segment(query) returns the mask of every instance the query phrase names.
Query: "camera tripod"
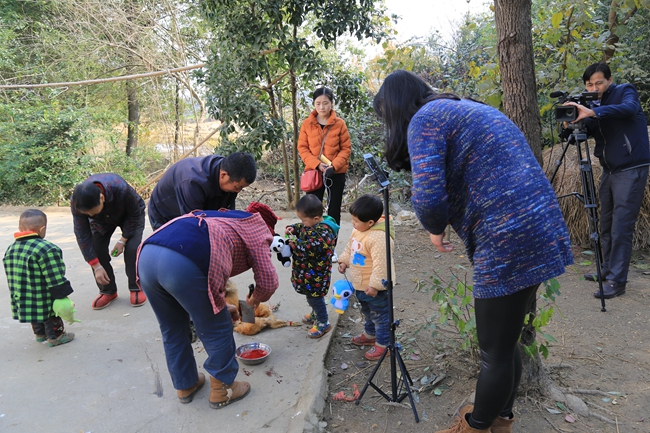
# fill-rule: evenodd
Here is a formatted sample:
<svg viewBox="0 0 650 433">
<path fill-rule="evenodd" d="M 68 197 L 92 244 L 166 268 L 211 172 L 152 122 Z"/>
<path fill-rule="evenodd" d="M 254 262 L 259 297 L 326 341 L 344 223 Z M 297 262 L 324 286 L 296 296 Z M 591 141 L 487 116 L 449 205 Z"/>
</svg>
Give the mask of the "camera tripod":
<svg viewBox="0 0 650 433">
<path fill-rule="evenodd" d="M 582 120 L 574 124 L 569 124 L 573 129 L 571 134 L 564 145 L 562 153 L 558 161 L 554 172 L 550 180 L 552 184 L 567 151 L 569 145 L 575 144 L 580 170 L 582 189 L 582 194 L 575 192 L 558 197 L 558 199 L 570 196 L 575 196 L 583 203 L 588 215 L 589 229 L 589 236 L 593 246 L 596 265 L 596 274 L 599 287 L 601 303 L 601 312 L 606 311 L 601 272 L 603 259 L 601 242 L 599 234 L 597 200 L 592 168 L 591 159 L 587 139 L 587 134 L 583 127 Z M 583 146 L 584 144 L 585 156 L 583 157 Z"/>
<path fill-rule="evenodd" d="M 383 283 L 387 292 L 389 321 L 390 325 L 390 342 L 387 346 L 387 350 L 382 354 L 354 404 L 359 404 L 369 386 L 373 388 L 383 397 L 390 402 L 398 403 L 408 396 L 416 422 L 420 422 L 410 386 L 414 385 L 400 354 L 401 346 L 395 339 L 395 332 L 400 320 L 394 320 L 393 305 L 393 290 L 391 259 L 389 215 L 389 182 L 384 172 L 370 154 L 365 154 L 364 159 L 373 173 L 372 177 L 378 182 L 382 189 L 384 205 L 386 241 L 387 278 Z M 379 388 L 372 380 L 378 371 L 387 354 L 390 354 L 391 390 L 390 396 Z M 398 365 L 401 373 L 398 381 L 397 372 Z"/>
</svg>

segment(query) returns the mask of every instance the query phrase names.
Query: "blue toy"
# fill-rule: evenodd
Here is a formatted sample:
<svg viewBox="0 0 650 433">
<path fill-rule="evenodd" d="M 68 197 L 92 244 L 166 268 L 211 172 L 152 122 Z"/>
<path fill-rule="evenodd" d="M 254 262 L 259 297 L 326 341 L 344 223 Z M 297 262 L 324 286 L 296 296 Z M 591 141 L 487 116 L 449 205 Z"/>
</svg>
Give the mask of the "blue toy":
<svg viewBox="0 0 650 433">
<path fill-rule="evenodd" d="M 333 298 L 331 299 L 331 303 L 338 314 L 343 314 L 347 308 L 349 303 L 348 298 L 354 294 L 355 290 L 353 286 L 349 281 L 345 280 L 339 280 L 334 283 L 332 289 Z"/>
</svg>

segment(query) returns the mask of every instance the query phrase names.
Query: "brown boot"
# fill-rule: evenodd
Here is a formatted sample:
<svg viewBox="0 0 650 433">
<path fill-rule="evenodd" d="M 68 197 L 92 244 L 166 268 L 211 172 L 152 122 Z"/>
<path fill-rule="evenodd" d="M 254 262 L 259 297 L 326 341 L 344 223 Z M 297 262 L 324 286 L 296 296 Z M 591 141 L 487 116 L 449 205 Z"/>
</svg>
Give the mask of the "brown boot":
<svg viewBox="0 0 650 433">
<path fill-rule="evenodd" d="M 490 430 L 491 433 L 512 433 L 513 429 L 513 424 L 516 418 L 507 419 L 499 416 L 493 423 Z"/>
<path fill-rule="evenodd" d="M 184 390 L 177 390 L 177 394 L 180 402 L 185 404 L 191 402 L 198 391 L 202 388 L 205 383 L 206 379 L 204 373 L 199 373 L 199 378 L 197 382 L 194 386 Z"/>
<path fill-rule="evenodd" d="M 231 385 L 227 385 L 221 381 L 210 376 L 211 386 L 211 391 L 209 399 L 211 408 L 215 409 L 219 409 L 244 398 L 250 391 L 250 383 L 243 381 L 234 381 Z"/>
<path fill-rule="evenodd" d="M 435 433 L 490 433 L 490 429 L 481 430 L 475 429 L 469 426 L 466 420 L 465 415 L 473 411 L 473 405 L 466 405 L 461 408 L 452 421 L 452 423 L 448 429 L 442 430 Z"/>
</svg>

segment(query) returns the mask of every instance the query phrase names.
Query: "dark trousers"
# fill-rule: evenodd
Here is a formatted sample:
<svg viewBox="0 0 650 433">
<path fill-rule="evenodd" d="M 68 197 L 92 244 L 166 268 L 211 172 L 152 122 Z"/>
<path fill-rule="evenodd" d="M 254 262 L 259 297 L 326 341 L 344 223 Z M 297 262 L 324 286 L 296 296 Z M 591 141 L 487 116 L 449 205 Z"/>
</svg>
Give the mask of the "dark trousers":
<svg viewBox="0 0 650 433">
<path fill-rule="evenodd" d="M 488 429 L 499 415 L 508 416 L 512 410 L 522 372 L 521 357 L 518 344 L 525 317 L 536 294 L 539 283 L 507 296 L 487 299 L 475 299 L 475 312 L 478 340 L 481 357 L 481 368 L 477 382 L 474 408 L 469 422 L 472 427 L 478 429 Z"/>
<path fill-rule="evenodd" d="M 105 269 L 110 280 L 110 283 L 106 285 L 101 285 L 97 283 L 100 293 L 107 294 L 113 294 L 117 292 L 114 270 L 110 263 L 112 258 L 110 254 L 111 242 L 111 238 L 117 227 L 115 226 L 104 234 L 94 231 L 93 234 L 93 245 L 101 266 Z M 133 236 L 127 241 L 124 250 L 123 255 L 125 266 L 125 270 L 128 280 L 128 287 L 130 291 L 141 291 L 136 283 L 136 260 L 137 250 L 142 239 L 144 227 L 144 216 L 142 216 L 141 221 Z"/>
<path fill-rule="evenodd" d="M 346 181 L 346 173 L 341 174 L 335 174 L 331 176 L 326 174 L 323 187 L 310 193 L 315 195 L 322 201 L 327 189 L 327 201 L 325 202 L 327 213 L 330 216 L 340 225 L 342 200 Z"/>
<path fill-rule="evenodd" d="M 59 337 L 64 331 L 64 324 L 62 319 L 58 316 L 54 316 L 43 322 L 35 322 L 31 323 L 33 331 L 36 336 L 44 336 L 48 339 L 55 339 Z"/>
<path fill-rule="evenodd" d="M 634 230 L 644 195 L 649 170 L 647 166 L 611 174 L 603 172 L 599 189 L 600 209 L 600 228 L 603 257 L 601 272 L 602 278 L 626 284 L 632 250 Z"/>
</svg>

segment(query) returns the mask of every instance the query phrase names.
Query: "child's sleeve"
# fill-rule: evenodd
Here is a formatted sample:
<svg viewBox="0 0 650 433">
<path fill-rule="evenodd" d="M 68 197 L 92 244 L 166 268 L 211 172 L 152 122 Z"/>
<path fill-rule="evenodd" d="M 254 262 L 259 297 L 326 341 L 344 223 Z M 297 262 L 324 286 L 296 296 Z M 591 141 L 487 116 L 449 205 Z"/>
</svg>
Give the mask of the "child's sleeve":
<svg viewBox="0 0 650 433">
<path fill-rule="evenodd" d="M 54 299 L 61 299 L 66 297 L 73 292 L 73 290 L 69 281 L 65 276 L 65 264 L 63 261 L 62 252 L 59 248 L 54 246 L 45 253 L 39 263 L 42 277 L 49 291 Z"/>
<path fill-rule="evenodd" d="M 339 263 L 343 263 L 348 266 L 350 266 L 350 262 L 351 246 L 353 238 L 352 236 L 351 236 L 347 243 L 345 248 L 342 254 L 338 257 L 338 261 Z"/>
<path fill-rule="evenodd" d="M 386 235 L 384 231 L 375 231 L 369 236 L 367 248 L 369 248 L 370 256 L 372 259 L 372 271 L 369 282 L 369 285 L 377 290 L 386 290 L 382 282 L 387 279 L 387 267 L 386 244 L 385 239 Z"/>
</svg>

